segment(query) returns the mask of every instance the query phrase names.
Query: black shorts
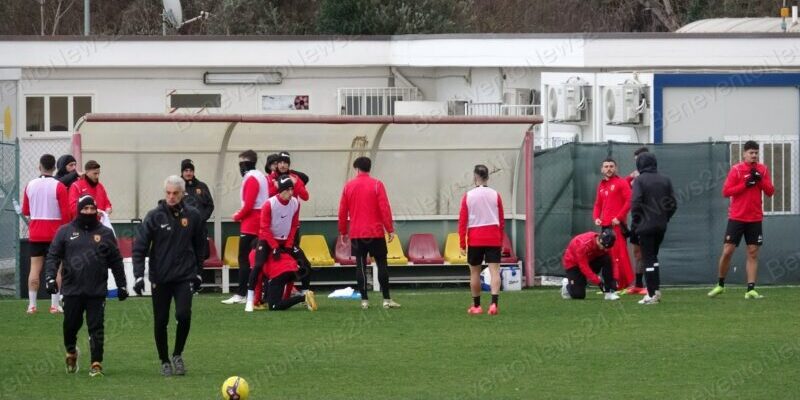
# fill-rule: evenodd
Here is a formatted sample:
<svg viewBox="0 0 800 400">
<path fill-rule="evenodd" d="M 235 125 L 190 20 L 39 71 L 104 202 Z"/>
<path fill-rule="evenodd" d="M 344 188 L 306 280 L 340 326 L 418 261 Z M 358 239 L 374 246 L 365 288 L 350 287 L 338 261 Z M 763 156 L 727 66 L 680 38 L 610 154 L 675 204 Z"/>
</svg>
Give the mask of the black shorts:
<svg viewBox="0 0 800 400">
<path fill-rule="evenodd" d="M 380 237 L 381 238 L 365 238 L 351 239 L 351 255 L 354 257 L 365 257 L 368 255 L 374 258 L 383 259 L 387 258 L 388 251 L 386 242 L 384 238 Z"/>
<path fill-rule="evenodd" d="M 31 257 L 42 257 L 46 256 L 50 246 L 51 242 L 29 242 L 29 252 Z"/>
<path fill-rule="evenodd" d="M 467 256 L 468 264 L 472 266 L 478 266 L 483 265 L 484 261 L 487 263 L 500 263 L 502 250 L 499 246 L 495 247 L 491 246 L 469 246 L 467 252 Z"/>
<path fill-rule="evenodd" d="M 638 234 L 635 230 L 631 230 L 629 234 L 629 238 L 628 239 L 631 244 L 636 245 L 640 245 L 640 239 Z"/>
<path fill-rule="evenodd" d="M 729 219 L 726 230 L 724 243 L 732 244 L 738 247 L 743 235 L 747 245 L 755 245 L 759 246 L 763 245 L 763 237 L 762 222 L 744 222 Z"/>
</svg>

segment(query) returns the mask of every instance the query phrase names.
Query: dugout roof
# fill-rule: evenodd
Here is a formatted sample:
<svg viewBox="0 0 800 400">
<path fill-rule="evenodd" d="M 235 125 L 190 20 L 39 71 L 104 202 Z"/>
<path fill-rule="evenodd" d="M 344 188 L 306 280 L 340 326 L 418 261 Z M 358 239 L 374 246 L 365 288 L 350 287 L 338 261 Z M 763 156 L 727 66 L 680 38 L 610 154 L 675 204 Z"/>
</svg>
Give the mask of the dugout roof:
<svg viewBox="0 0 800 400">
<path fill-rule="evenodd" d="M 73 152 L 81 163 L 89 159 L 96 159 L 102 166 L 102 180 L 113 200 L 115 221 L 142 218 L 163 196 L 162 182 L 169 175 L 179 175 L 181 159 L 193 159 L 197 178 L 208 184 L 215 199 L 215 233 L 240 206 L 239 194 L 241 179 L 238 170 L 238 153 L 248 149 L 254 149 L 259 155 L 257 167 L 263 170 L 267 154 L 285 150 L 291 153 L 292 167 L 309 175 L 310 200 L 301 206 L 302 220 L 335 220 L 342 186 L 353 174 L 352 161 L 363 154 L 373 159 L 372 174 L 385 183 L 396 220 L 457 219 L 462 194 L 472 186 L 472 169 L 475 164 L 486 164 L 491 172 L 490 185 L 502 194 L 507 218 L 525 220 L 532 210 L 532 197 L 526 208 L 526 190 L 531 190 L 532 178 L 532 159 L 532 126 L 542 122 L 541 116 L 503 117 L 333 116 L 144 114 L 87 114 L 78 126 L 73 139 Z"/>
</svg>

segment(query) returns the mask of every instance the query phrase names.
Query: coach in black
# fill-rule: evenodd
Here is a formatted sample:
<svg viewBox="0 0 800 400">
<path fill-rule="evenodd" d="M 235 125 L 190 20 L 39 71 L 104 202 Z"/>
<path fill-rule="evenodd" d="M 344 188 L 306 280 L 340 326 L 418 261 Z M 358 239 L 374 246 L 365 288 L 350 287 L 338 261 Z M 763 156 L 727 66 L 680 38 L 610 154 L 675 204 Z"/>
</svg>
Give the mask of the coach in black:
<svg viewBox="0 0 800 400">
<path fill-rule="evenodd" d="M 104 315 L 107 292 L 108 269 L 111 269 L 117 286 L 119 300 L 123 302 L 128 296 L 123 264 L 113 231 L 99 223 L 95 201 L 89 195 L 79 198 L 76 217 L 71 223 L 63 225 L 59 228 L 47 254 L 46 262 L 45 279 L 47 291 L 52 294 L 57 293 L 56 274 L 63 261 L 62 286 L 64 305 L 63 336 L 67 354 L 65 359 L 67 373 L 74 373 L 78 370 L 76 345 L 78 332 L 83 324 L 83 315 L 85 311 L 90 341 L 91 361 L 90 376 L 103 376 L 102 368 L 104 337 Z"/>
<path fill-rule="evenodd" d="M 181 176 L 185 182 L 186 189 L 184 202 L 195 209 L 200 213 L 203 223 L 204 233 L 204 237 L 208 237 L 207 223 L 211 216 L 214 210 L 214 203 L 208 186 L 197 178 L 195 174 L 195 167 L 192 160 L 186 159 L 181 162 Z M 203 256 L 203 260 L 208 259 L 209 255 L 208 243 L 205 241 Z"/>
<path fill-rule="evenodd" d="M 135 282 L 134 289 L 140 296 L 144 288 L 145 257 L 149 257 L 149 279 L 151 283 L 155 341 L 161 364 L 161 374 L 165 376 L 184 375 L 186 371 L 182 355 L 190 328 L 192 295 L 200 289 L 205 237 L 202 218 L 198 210 L 184 203 L 185 183 L 181 177 L 173 175 L 164 181 L 165 199 L 160 200 L 157 207 L 148 212 L 137 231 L 133 249 L 133 261 Z M 170 307 L 173 297 L 175 301 L 176 337 L 171 361 L 168 356 L 167 327 L 170 315 Z"/>
</svg>

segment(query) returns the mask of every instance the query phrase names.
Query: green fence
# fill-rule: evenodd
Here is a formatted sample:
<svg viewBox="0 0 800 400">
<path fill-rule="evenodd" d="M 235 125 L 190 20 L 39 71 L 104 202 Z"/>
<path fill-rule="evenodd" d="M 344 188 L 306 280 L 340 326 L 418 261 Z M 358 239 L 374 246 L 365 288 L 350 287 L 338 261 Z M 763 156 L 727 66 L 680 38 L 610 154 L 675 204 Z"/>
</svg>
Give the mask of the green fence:
<svg viewBox="0 0 800 400">
<path fill-rule="evenodd" d="M 727 217 L 728 200 L 722 197 L 721 190 L 729 169 L 729 143 L 696 143 L 647 145 L 657 158 L 659 171 L 672 179 L 678 201 L 678 211 L 670 223 L 660 254 L 662 281 L 667 284 L 710 284 L 716 281 L 718 258 L 720 254 Z M 583 144 L 574 143 L 537 153 L 535 157 L 535 223 L 536 275 L 562 275 L 561 254 L 572 236 L 595 228 L 591 219 L 596 187 L 601 178 L 599 170 L 602 160 L 611 155 L 617 162 L 620 175 L 628 174 L 634 169 L 633 152 L 642 145 L 613 143 Z M 800 227 L 800 216 L 795 215 L 766 216 L 764 223 L 765 242 L 760 257 L 759 282 L 767 284 L 800 283 L 800 252 L 795 235 Z M 745 257 L 743 247 L 735 255 L 728 279 L 733 282 L 743 282 L 745 278 L 744 263 Z"/>
<path fill-rule="evenodd" d="M 16 291 L 16 277 L 18 253 L 19 221 L 14 206 L 14 200 L 18 198 L 18 145 L 14 142 L 0 142 L 0 265 L 0 295 L 13 295 Z"/>
</svg>

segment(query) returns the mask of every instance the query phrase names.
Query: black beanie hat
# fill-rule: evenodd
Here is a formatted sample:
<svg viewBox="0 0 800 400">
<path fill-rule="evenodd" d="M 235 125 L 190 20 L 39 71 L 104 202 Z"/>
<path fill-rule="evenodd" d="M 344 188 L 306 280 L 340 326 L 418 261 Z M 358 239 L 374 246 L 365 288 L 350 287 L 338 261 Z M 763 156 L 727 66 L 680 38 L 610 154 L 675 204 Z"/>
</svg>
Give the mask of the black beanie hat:
<svg viewBox="0 0 800 400">
<path fill-rule="evenodd" d="M 279 159 L 279 154 L 275 153 L 274 153 L 267 155 L 266 166 L 268 169 L 270 165 L 278 161 Z"/>
<path fill-rule="evenodd" d="M 191 169 L 193 172 L 195 169 L 192 159 L 185 159 L 181 161 L 181 172 L 187 169 Z"/>
<path fill-rule="evenodd" d="M 285 174 L 281 175 L 278 179 L 278 192 L 282 192 L 289 189 L 294 187 L 294 183 L 292 179 L 289 175 Z"/>
<path fill-rule="evenodd" d="M 290 153 L 286 151 L 282 151 L 278 154 L 278 158 L 277 161 L 283 161 L 287 163 L 287 164 L 291 164 Z"/>
<path fill-rule="evenodd" d="M 96 207 L 96 203 L 93 197 L 89 195 L 85 195 L 81 197 L 80 197 L 78 202 L 77 205 L 77 210 L 78 214 L 80 214 L 82 209 L 87 205 L 91 205 Z"/>
</svg>

